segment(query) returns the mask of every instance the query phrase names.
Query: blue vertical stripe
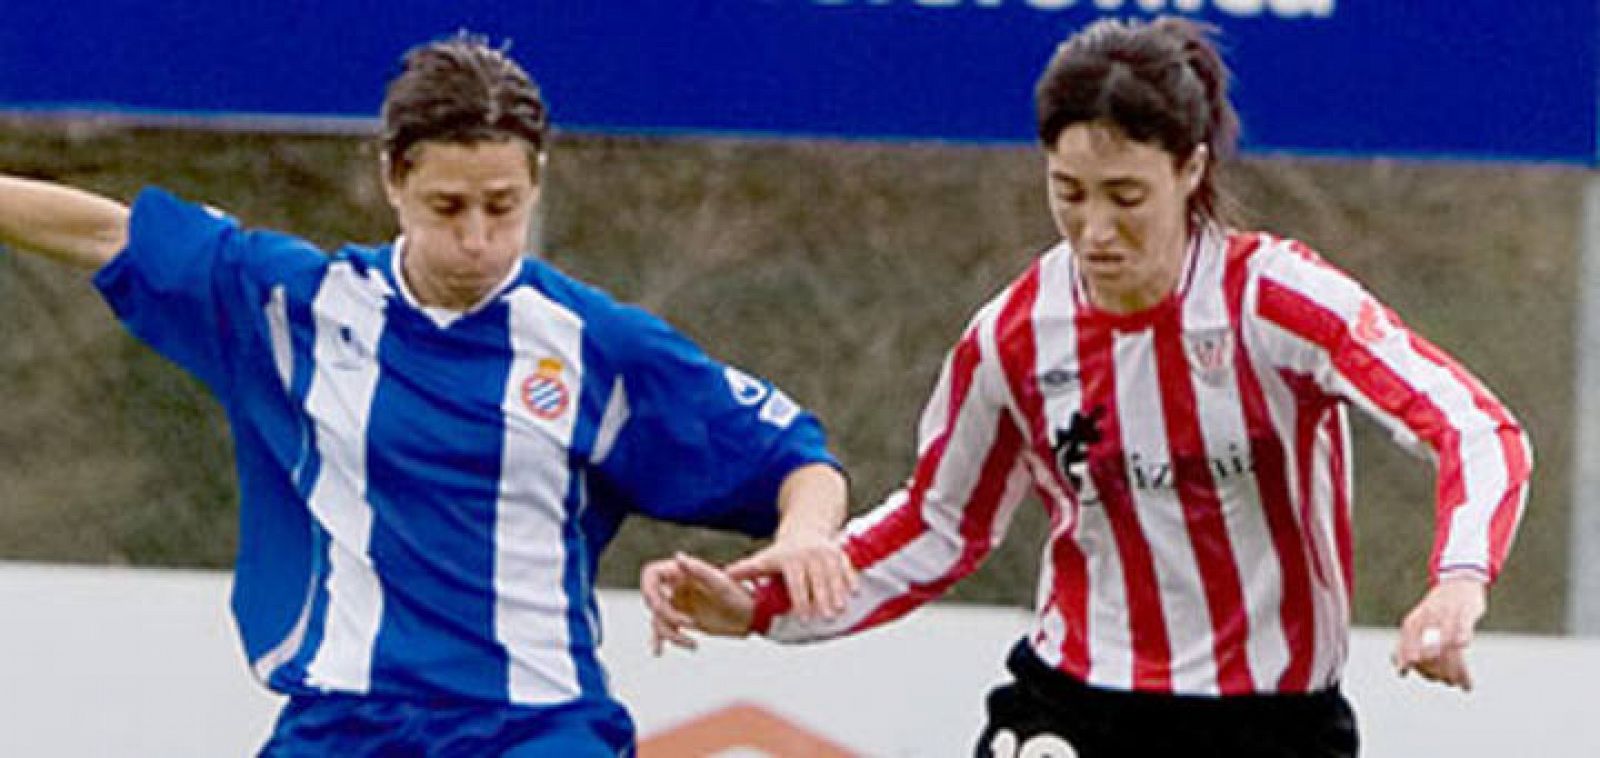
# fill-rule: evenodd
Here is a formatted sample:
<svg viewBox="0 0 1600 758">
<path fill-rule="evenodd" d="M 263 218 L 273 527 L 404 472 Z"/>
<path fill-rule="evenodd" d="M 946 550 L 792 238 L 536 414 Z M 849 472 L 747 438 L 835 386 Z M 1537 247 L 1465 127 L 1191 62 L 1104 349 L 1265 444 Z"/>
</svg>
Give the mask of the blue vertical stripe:
<svg viewBox="0 0 1600 758">
<path fill-rule="evenodd" d="M 494 530 L 504 431 L 500 409 L 511 360 L 506 306 L 497 304 L 462 318 L 444 330 L 398 301 L 391 301 L 377 358 L 387 367 L 376 388 L 367 444 L 368 499 L 375 512 L 369 553 L 385 582 L 385 614 L 376 643 L 372 672 L 374 688 L 392 688 L 395 694 L 454 691 L 502 701 L 507 690 L 506 655 L 495 641 Z"/>
</svg>

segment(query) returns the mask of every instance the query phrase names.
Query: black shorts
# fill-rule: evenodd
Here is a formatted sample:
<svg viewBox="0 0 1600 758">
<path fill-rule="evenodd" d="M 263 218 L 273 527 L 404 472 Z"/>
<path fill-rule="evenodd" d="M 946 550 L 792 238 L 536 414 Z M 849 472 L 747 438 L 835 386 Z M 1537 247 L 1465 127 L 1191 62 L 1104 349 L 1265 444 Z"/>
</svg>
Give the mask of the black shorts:
<svg viewBox="0 0 1600 758">
<path fill-rule="evenodd" d="M 1114 758 L 1128 756 L 1164 756 L 1248 758 L 1354 758 L 1359 750 L 1354 713 L 1337 687 L 1310 694 L 1211 697 L 1150 694 L 1091 687 L 1044 664 L 1024 640 L 1015 646 L 1006 663 L 1016 679 L 993 690 L 987 698 L 988 723 L 974 751 L 977 758 Z"/>
</svg>

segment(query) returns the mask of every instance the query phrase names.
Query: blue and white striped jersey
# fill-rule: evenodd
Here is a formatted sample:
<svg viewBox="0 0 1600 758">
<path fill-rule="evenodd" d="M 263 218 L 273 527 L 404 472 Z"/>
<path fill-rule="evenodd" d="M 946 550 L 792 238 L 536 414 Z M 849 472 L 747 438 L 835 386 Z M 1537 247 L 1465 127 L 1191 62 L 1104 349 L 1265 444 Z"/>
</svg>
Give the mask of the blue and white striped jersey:
<svg viewBox="0 0 1600 758">
<path fill-rule="evenodd" d="M 451 319 L 420 309 L 399 276 L 396 249 L 347 247 L 331 257 L 296 237 L 242 229 L 233 221 L 157 190 L 146 190 L 134 205 L 128 246 L 96 276 L 96 284 L 129 330 L 204 381 L 222 403 L 233 428 L 241 497 L 241 536 L 233 598 L 235 618 L 253 669 L 272 689 L 291 694 L 331 692 L 544 705 L 610 697 L 595 653 L 600 634 L 592 587 L 597 557 L 629 513 L 762 535 L 775 528 L 777 486 L 794 467 L 831 460 L 818 422 L 770 384 L 715 362 L 662 321 L 529 259 L 481 307 Z"/>
</svg>

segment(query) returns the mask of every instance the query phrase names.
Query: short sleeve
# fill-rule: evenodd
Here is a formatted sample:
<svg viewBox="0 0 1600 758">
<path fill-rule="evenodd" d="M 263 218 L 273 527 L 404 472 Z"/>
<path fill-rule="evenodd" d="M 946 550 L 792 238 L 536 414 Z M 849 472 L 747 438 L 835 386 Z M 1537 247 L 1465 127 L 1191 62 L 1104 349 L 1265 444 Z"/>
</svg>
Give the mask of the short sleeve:
<svg viewBox="0 0 1600 758">
<path fill-rule="evenodd" d="M 165 191 L 151 188 L 140 193 L 133 206 L 127 246 L 94 276 L 94 283 L 117 316 L 135 336 L 206 383 L 214 392 L 225 396 L 229 386 L 229 355 L 234 338 L 249 333 L 248 322 L 258 317 L 259 304 L 274 282 L 299 268 L 322 265 L 326 258 L 313 245 L 285 235 L 246 231 L 223 213 L 178 199 Z"/>
<path fill-rule="evenodd" d="M 611 357 L 618 369 L 617 391 L 625 396 L 611 400 L 626 407 L 626 420 L 601 468 L 611 486 L 625 494 L 636 510 L 667 521 L 733 530 L 756 536 L 770 535 L 778 522 L 777 497 L 782 482 L 794 469 L 813 463 L 839 465 L 827 449 L 825 433 L 818 420 L 770 382 L 714 360 L 664 322 L 636 308 L 623 307 L 596 338 L 606 341 L 598 349 Z"/>
</svg>

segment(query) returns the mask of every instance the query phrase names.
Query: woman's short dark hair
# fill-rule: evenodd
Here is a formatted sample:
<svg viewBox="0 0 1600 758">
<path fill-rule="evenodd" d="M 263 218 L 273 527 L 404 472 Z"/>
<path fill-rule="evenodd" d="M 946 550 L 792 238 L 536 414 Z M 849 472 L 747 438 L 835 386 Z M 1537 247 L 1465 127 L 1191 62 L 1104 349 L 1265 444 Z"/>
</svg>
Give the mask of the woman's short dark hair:
<svg viewBox="0 0 1600 758">
<path fill-rule="evenodd" d="M 548 123 L 547 110 L 536 82 L 502 49 L 491 48 L 484 37 L 464 33 L 413 48 L 403 57 L 403 71 L 389 84 L 383 106 L 380 144 L 391 178 L 401 178 L 410 170 L 411 151 L 418 143 L 435 141 L 463 144 L 521 138 L 533 148 L 529 166 L 537 172 L 536 156 L 543 151 Z"/>
<path fill-rule="evenodd" d="M 1039 80 L 1035 92 L 1038 135 L 1045 148 L 1053 147 L 1063 131 L 1074 124 L 1099 122 L 1112 125 L 1130 139 L 1162 147 L 1178 164 L 1189 159 L 1199 145 L 1207 146 L 1211 163 L 1191 201 L 1191 211 L 1213 219 L 1219 218 L 1218 195 L 1211 168 L 1233 153 L 1239 130 L 1238 120 L 1228 96 L 1230 75 L 1212 41 L 1216 28 L 1171 16 L 1147 22 L 1104 19 L 1087 27 L 1060 44 Z"/>
</svg>

